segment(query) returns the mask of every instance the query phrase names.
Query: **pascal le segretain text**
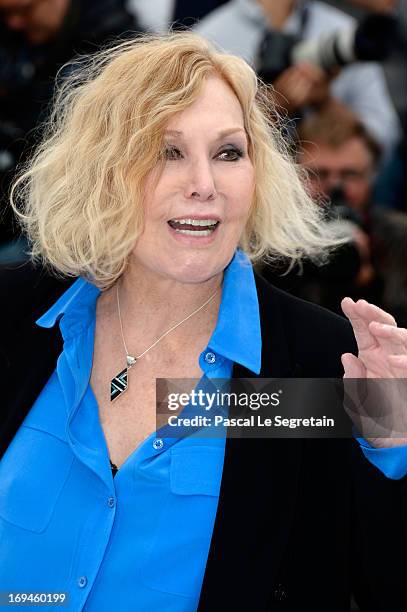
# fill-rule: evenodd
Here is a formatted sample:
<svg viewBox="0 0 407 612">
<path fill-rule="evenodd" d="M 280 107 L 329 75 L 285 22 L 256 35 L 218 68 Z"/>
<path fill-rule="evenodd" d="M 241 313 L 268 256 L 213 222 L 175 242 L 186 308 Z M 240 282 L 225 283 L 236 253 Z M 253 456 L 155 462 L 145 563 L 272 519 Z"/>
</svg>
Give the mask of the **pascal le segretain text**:
<svg viewBox="0 0 407 612">
<path fill-rule="evenodd" d="M 198 415 L 191 417 L 183 417 L 172 415 L 168 418 L 168 425 L 174 427 L 209 427 L 213 426 L 218 427 L 280 427 L 291 429 L 313 427 L 319 428 L 334 427 L 335 423 L 333 418 L 329 418 L 325 416 L 319 417 L 289 418 L 278 415 L 271 418 L 269 417 L 265 418 L 260 415 L 253 414 L 247 417 L 233 418 L 224 417 L 223 415 L 216 415 L 213 417 Z"/>
</svg>

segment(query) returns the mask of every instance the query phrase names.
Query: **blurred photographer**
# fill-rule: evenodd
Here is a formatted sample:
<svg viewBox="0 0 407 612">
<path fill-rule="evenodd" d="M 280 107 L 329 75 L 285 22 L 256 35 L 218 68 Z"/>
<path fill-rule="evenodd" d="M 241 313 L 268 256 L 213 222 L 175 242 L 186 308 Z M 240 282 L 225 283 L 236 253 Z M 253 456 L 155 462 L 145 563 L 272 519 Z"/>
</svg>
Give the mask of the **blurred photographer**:
<svg viewBox="0 0 407 612">
<path fill-rule="evenodd" d="M 380 241 L 376 221 L 381 215 L 380 209 L 374 206 L 372 199 L 373 188 L 382 149 L 355 115 L 343 105 L 333 102 L 319 111 L 310 115 L 300 123 L 298 131 L 298 161 L 306 172 L 309 190 L 314 199 L 326 207 L 327 215 L 333 222 L 342 224 L 350 239 L 350 243 L 336 252 L 326 266 L 318 267 L 307 261 L 301 275 L 297 269 L 285 276 L 280 276 L 285 270 L 266 269 L 264 273 L 269 279 L 295 294 L 320 304 L 340 314 L 340 302 L 344 294 L 356 298 L 375 299 L 377 304 L 382 304 L 383 282 L 377 273 L 376 246 Z"/>
<path fill-rule="evenodd" d="M 354 32 L 355 20 L 344 12 L 317 0 L 232 0 L 227 4 L 214 11 L 199 23 L 196 30 L 225 49 L 241 56 L 261 71 L 259 57 L 264 39 L 274 34 L 281 40 L 282 35 L 293 37 L 300 41 L 315 41 L 339 31 L 343 32 L 344 38 Z M 400 124 L 389 94 L 381 66 L 373 61 L 355 62 L 334 73 L 329 74 L 308 58 L 287 67 L 279 76 L 279 82 L 272 82 L 279 94 L 278 103 L 297 118 L 300 110 L 319 106 L 325 102 L 328 93 L 336 99 L 348 105 L 388 153 L 400 138 Z"/>
<path fill-rule="evenodd" d="M 299 145 L 298 160 L 307 171 L 310 190 L 315 199 L 328 198 L 340 209 L 340 216 L 358 224 L 361 228 L 368 227 L 373 187 L 381 154 L 381 148 L 362 123 L 347 107 L 333 101 L 317 113 L 312 114 L 300 123 L 297 136 Z"/>
<path fill-rule="evenodd" d="M 123 0 L 0 0 L 0 245 L 7 243 L 13 238 L 15 230 L 9 209 L 7 193 L 16 165 L 24 159 L 24 155 L 35 143 L 37 137 L 35 129 L 46 115 L 49 102 L 53 95 L 55 75 L 60 68 L 77 53 L 96 51 L 99 45 L 113 37 L 138 28 L 134 19 L 125 9 Z"/>
</svg>

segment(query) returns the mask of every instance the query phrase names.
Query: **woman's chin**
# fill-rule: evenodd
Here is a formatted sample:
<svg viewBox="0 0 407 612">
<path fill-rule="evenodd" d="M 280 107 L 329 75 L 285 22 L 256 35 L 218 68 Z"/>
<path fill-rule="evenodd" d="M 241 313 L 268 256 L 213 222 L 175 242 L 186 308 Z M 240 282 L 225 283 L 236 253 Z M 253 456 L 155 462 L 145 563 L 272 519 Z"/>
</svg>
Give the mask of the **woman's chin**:
<svg viewBox="0 0 407 612">
<path fill-rule="evenodd" d="M 208 281 L 223 272 L 225 265 L 220 261 L 216 262 L 210 261 L 206 258 L 199 258 L 199 261 L 180 262 L 166 272 L 169 277 L 179 282 L 189 284 L 195 284 L 204 283 Z"/>
<path fill-rule="evenodd" d="M 190 250 L 187 254 L 183 248 L 179 253 L 176 248 L 170 251 L 162 249 L 158 254 L 157 251 L 151 252 L 147 256 L 140 257 L 140 251 L 134 252 L 133 263 L 133 271 L 136 275 L 141 273 L 143 276 L 147 275 L 153 283 L 164 279 L 175 281 L 184 284 L 195 284 L 204 283 L 209 281 L 223 272 L 233 256 L 233 253 L 229 254 L 224 248 L 221 252 L 212 253 Z"/>
<path fill-rule="evenodd" d="M 199 284 L 204 283 L 209 281 L 220 273 L 221 271 L 216 270 L 211 273 L 208 269 L 203 270 L 189 270 L 182 273 L 178 272 L 173 278 L 181 283 L 190 284 Z"/>
</svg>

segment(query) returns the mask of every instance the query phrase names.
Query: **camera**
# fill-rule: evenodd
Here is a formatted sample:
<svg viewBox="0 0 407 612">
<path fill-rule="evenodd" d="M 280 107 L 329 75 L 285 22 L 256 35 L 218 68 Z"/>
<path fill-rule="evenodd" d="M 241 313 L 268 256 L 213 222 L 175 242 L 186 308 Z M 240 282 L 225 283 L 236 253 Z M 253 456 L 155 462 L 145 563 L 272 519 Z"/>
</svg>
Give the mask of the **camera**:
<svg viewBox="0 0 407 612">
<path fill-rule="evenodd" d="M 331 189 L 328 195 L 330 203 L 327 213 L 328 220 L 342 220 L 349 221 L 361 228 L 364 229 L 364 222 L 361 215 L 352 208 L 351 208 L 346 199 L 346 196 L 343 187 L 339 184 Z"/>
<path fill-rule="evenodd" d="M 301 41 L 298 37 L 280 32 L 272 31 L 267 32 L 259 48 L 257 67 L 258 75 L 266 82 L 271 83 L 286 69 L 301 62 L 308 62 L 319 66 L 329 74 L 334 73 L 337 69 L 359 61 L 377 61 L 384 60 L 390 53 L 397 26 L 396 17 L 392 15 L 376 14 L 369 14 L 361 22 L 349 27 L 309 40 Z"/>
</svg>

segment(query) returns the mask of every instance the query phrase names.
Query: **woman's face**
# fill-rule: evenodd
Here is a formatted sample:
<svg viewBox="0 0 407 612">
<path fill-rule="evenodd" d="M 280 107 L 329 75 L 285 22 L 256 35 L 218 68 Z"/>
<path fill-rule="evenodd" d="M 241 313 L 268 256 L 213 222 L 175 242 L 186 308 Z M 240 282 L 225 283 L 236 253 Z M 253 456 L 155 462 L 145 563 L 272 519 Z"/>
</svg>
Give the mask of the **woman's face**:
<svg viewBox="0 0 407 612">
<path fill-rule="evenodd" d="M 230 87 L 217 77 L 211 77 L 206 80 L 200 96 L 193 104 L 170 120 L 164 133 L 165 163 L 161 176 L 155 168 L 147 178 L 145 193 L 145 226 L 133 252 L 134 263 L 148 269 L 150 273 L 182 282 L 193 283 L 203 282 L 222 272 L 232 258 L 248 218 L 254 190 L 254 169 L 248 154 L 248 143 L 240 104 Z"/>
</svg>

